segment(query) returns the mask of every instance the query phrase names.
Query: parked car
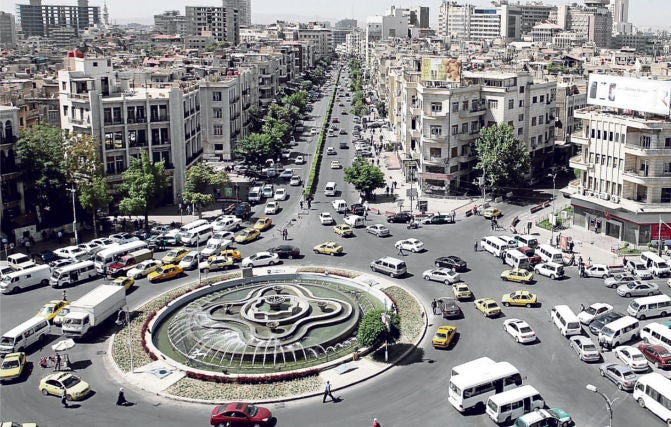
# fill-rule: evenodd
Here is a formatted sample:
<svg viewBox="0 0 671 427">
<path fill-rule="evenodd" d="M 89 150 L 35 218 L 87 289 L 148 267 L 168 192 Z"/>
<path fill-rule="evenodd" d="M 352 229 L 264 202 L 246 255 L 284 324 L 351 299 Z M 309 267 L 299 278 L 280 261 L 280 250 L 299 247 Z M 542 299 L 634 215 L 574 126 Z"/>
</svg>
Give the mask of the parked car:
<svg viewBox="0 0 671 427">
<path fill-rule="evenodd" d="M 625 297 L 629 297 L 646 296 L 656 295 L 661 293 L 657 284 L 653 282 L 643 282 L 636 280 L 625 284 L 621 285 L 617 287 L 617 291 L 618 295 Z"/>
<path fill-rule="evenodd" d="M 637 279 L 632 274 L 628 273 L 619 273 L 609 277 L 604 278 L 604 286 L 611 288 L 615 288 L 620 285 L 628 283 Z"/>
<path fill-rule="evenodd" d="M 619 346 L 614 349 L 614 353 L 618 359 L 628 366 L 635 372 L 645 372 L 649 370 L 649 366 L 647 360 L 641 351 L 637 348 L 633 346 L 626 346 Z"/>
<path fill-rule="evenodd" d="M 601 355 L 599 351 L 593 341 L 588 337 L 580 335 L 575 335 L 570 337 L 569 343 L 570 347 L 574 350 L 580 359 L 586 362 L 598 361 L 601 360 Z"/>
<path fill-rule="evenodd" d="M 613 306 L 609 304 L 605 303 L 595 303 L 587 307 L 578 314 L 578 318 L 583 325 L 589 325 L 596 317 L 609 312 L 613 310 Z"/>
<path fill-rule="evenodd" d="M 443 267 L 452 269 L 458 272 L 466 271 L 467 267 L 467 262 L 462 259 L 458 256 L 450 255 L 451 256 L 439 257 L 435 259 L 434 263 L 436 267 Z"/>
<path fill-rule="evenodd" d="M 619 363 L 603 363 L 599 369 L 600 375 L 615 383 L 619 390 L 633 391 L 635 384 L 638 379 L 638 375 L 633 372 L 630 367 Z"/>
<path fill-rule="evenodd" d="M 637 346 L 638 349 L 651 364 L 658 368 L 662 369 L 666 369 L 671 368 L 671 353 L 664 346 L 658 345 L 653 345 L 644 343 Z"/>
<path fill-rule="evenodd" d="M 516 342 L 520 343 L 524 343 L 535 342 L 537 338 L 535 333 L 528 323 L 522 320 L 514 318 L 504 320 L 503 324 L 504 330 L 514 338 Z"/>
<path fill-rule="evenodd" d="M 459 273 L 453 270 L 446 268 L 436 268 L 427 270 L 422 273 L 422 277 L 426 280 L 430 280 L 434 281 L 441 282 L 447 285 L 451 285 L 461 281 L 461 278 Z"/>
<path fill-rule="evenodd" d="M 607 324 L 620 318 L 626 316 L 622 313 L 611 311 L 604 314 L 595 317 L 589 325 L 590 332 L 597 336 L 603 327 Z"/>
<path fill-rule="evenodd" d="M 7 354 L 2 360 L 0 367 L 0 382 L 8 382 L 20 378 L 24 371 L 24 368 L 26 364 L 26 356 L 25 352 L 16 352 Z"/>
</svg>

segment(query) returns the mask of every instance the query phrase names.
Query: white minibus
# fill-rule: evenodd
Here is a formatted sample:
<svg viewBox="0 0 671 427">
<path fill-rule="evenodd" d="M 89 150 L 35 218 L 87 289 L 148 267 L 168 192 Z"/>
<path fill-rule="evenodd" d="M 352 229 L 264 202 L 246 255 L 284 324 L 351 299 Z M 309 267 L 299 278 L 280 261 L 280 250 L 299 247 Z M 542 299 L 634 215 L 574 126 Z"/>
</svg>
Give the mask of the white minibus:
<svg viewBox="0 0 671 427">
<path fill-rule="evenodd" d="M 203 244 L 207 242 L 213 233 L 213 228 L 212 224 L 207 223 L 202 225 L 180 233 L 180 238 L 182 243 L 189 246 L 194 246 Z"/>
<path fill-rule="evenodd" d="M 661 294 L 659 295 L 647 296 L 634 299 L 629 305 L 627 309 L 628 314 L 641 320 L 651 317 L 660 316 L 665 316 L 671 312 L 671 298 L 665 294 Z"/>
<path fill-rule="evenodd" d="M 328 182 L 325 187 L 324 192 L 325 196 L 336 196 L 337 194 L 337 184 L 334 182 Z"/>
<path fill-rule="evenodd" d="M 49 281 L 50 285 L 55 288 L 70 286 L 83 282 L 97 278 L 99 275 L 95 267 L 95 263 L 89 260 L 67 265 L 56 269 L 52 272 Z"/>
<path fill-rule="evenodd" d="M 667 425 L 671 425 L 671 381 L 658 373 L 650 373 L 639 377 L 633 391 L 632 396 L 638 403 L 641 408 L 647 408 L 653 413 L 663 420 Z"/>
<path fill-rule="evenodd" d="M 648 269 L 657 277 L 665 277 L 671 275 L 671 269 L 668 262 L 655 253 L 650 251 L 646 251 L 641 253 L 640 258 L 646 265 Z"/>
<path fill-rule="evenodd" d="M 481 244 L 482 248 L 486 251 L 500 258 L 502 252 L 507 250 L 509 248 L 508 243 L 504 241 L 496 236 L 487 236 L 482 239 Z"/>
<path fill-rule="evenodd" d="M 451 377 L 473 371 L 476 372 L 492 366 L 496 364 L 493 360 L 488 357 L 483 357 L 452 367 L 451 373 Z"/>
<path fill-rule="evenodd" d="M 107 270 L 108 266 L 117 260 L 116 259 L 136 250 L 145 248 L 148 246 L 146 242 L 139 240 L 123 244 L 109 247 L 99 252 L 95 255 L 95 268 L 99 274 L 104 274 Z"/>
<path fill-rule="evenodd" d="M 536 252 L 544 262 L 554 262 L 559 264 L 563 264 L 563 255 L 561 250 L 546 244 L 541 244 L 536 251 Z"/>
<path fill-rule="evenodd" d="M 573 311 L 566 305 L 557 305 L 552 308 L 551 313 L 551 319 L 562 335 L 566 337 L 573 335 L 580 335 L 582 332 L 580 321 Z"/>
<path fill-rule="evenodd" d="M 45 285 L 49 283 L 49 278 L 50 270 L 49 266 L 42 264 L 11 272 L 3 276 L 0 280 L 0 292 L 4 294 L 10 294 L 16 291 L 39 285 Z"/>
<path fill-rule="evenodd" d="M 545 407 L 545 402 L 536 388 L 530 385 L 524 385 L 489 397 L 486 408 L 487 415 L 496 423 L 509 423 L 514 420 L 523 415 L 537 409 L 541 409 Z"/>
<path fill-rule="evenodd" d="M 538 240 L 537 236 L 531 235 L 520 235 L 515 238 L 518 247 L 529 247 L 535 250 L 538 246 Z"/>
<path fill-rule="evenodd" d="M 477 407 L 484 409 L 488 398 L 496 394 L 518 387 L 522 382 L 522 378 L 518 370 L 511 364 L 507 362 L 500 362 L 488 368 L 483 369 L 478 372 L 469 372 L 452 377 L 449 382 L 448 400 L 458 411 L 463 412 L 471 408 Z"/>
<path fill-rule="evenodd" d="M 641 329 L 640 336 L 644 341 L 650 344 L 655 345 L 659 345 L 664 346 L 667 350 L 671 351 L 671 328 L 665 325 L 655 322 L 646 325 Z"/>
<path fill-rule="evenodd" d="M 505 252 L 505 263 L 509 265 L 513 268 L 531 270 L 528 256 L 518 250 L 509 250 Z"/>
<path fill-rule="evenodd" d="M 190 231 L 196 228 L 200 227 L 204 225 L 209 224 L 209 221 L 202 219 L 198 219 L 200 220 L 195 220 L 187 224 L 180 227 L 179 229 L 179 233 L 182 234 Z"/>
<path fill-rule="evenodd" d="M 7 354 L 15 352 L 23 352 L 31 345 L 38 342 L 43 343 L 46 336 L 50 334 L 50 324 L 45 318 L 39 317 L 34 317 L 29 319 L 2 335 L 0 339 L 0 356 L 3 357 Z"/>
<path fill-rule="evenodd" d="M 640 332 L 640 329 L 638 320 L 630 316 L 625 316 L 605 325 L 598 334 L 598 342 L 608 348 L 613 348 L 633 340 L 637 338 Z"/>
</svg>

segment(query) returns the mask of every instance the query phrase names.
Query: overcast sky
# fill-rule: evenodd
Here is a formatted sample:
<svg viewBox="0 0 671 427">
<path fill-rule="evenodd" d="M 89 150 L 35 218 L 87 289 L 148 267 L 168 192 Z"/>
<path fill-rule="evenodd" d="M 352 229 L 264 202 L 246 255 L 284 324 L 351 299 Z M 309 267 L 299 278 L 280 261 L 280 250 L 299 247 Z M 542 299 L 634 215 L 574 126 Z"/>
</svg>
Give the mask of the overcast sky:
<svg viewBox="0 0 671 427">
<path fill-rule="evenodd" d="M 365 21 L 366 16 L 381 14 L 392 6 L 405 7 L 419 4 L 430 7 L 431 22 L 436 22 L 440 0 L 346 0 L 342 1 L 326 0 L 252 0 L 252 22 L 268 23 L 278 19 L 295 17 L 304 20 L 326 19 L 334 22 L 339 19 L 353 17 L 361 22 Z M 174 9 L 184 11 L 184 5 L 219 5 L 223 2 L 216 0 L 150 0 L 139 1 L 134 0 L 107 0 L 111 20 L 119 23 L 136 22 L 149 24 L 153 23 L 153 15 L 166 10 Z M 650 27 L 671 29 L 669 18 L 671 14 L 671 0 L 630 0 L 630 21 L 641 29 Z M 0 10 L 14 13 L 17 0 L 0 0 Z M 43 0 L 43 4 L 61 4 L 76 5 L 77 0 Z M 545 0 L 545 4 L 558 4 L 583 3 L 579 0 Z M 487 6 L 490 2 L 483 0 L 460 0 L 459 3 L 470 3 Z M 103 6 L 103 0 L 90 0 L 91 5 Z M 18 3 L 27 4 L 29 0 L 24 0 Z M 520 2 L 526 4 L 526 0 Z"/>
</svg>

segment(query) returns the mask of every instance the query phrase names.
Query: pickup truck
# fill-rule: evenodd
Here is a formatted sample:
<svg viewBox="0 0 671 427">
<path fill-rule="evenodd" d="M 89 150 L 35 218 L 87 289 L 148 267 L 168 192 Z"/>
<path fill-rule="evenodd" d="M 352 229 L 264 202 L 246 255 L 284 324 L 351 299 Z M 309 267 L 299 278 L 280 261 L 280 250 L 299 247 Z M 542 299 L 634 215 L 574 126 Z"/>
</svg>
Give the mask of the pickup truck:
<svg viewBox="0 0 671 427">
<path fill-rule="evenodd" d="M 153 258 L 153 251 L 149 249 L 141 249 L 124 256 L 123 256 L 113 263 L 108 268 L 108 274 L 113 277 L 123 276 L 140 262 Z"/>
<path fill-rule="evenodd" d="M 7 257 L 7 264 L 15 270 L 21 270 L 27 268 L 32 267 L 36 265 L 32 258 L 25 254 L 21 253 L 15 253 Z"/>
</svg>

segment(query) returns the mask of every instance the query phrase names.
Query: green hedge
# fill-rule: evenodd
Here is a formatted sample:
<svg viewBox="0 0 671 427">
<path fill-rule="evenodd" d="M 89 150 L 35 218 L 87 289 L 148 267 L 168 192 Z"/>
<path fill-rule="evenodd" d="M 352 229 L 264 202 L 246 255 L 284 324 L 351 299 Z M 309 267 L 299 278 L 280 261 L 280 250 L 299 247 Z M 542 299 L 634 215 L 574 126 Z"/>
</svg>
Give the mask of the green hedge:
<svg viewBox="0 0 671 427">
<path fill-rule="evenodd" d="M 317 145 L 308 177 L 305 187 L 304 194 L 305 197 L 309 197 L 316 191 L 316 187 L 318 183 L 318 173 L 323 154 L 323 148 L 335 99 L 337 93 L 338 85 L 341 73 L 341 69 L 339 69 L 337 78 L 327 108 L 320 133 L 318 138 Z"/>
</svg>

